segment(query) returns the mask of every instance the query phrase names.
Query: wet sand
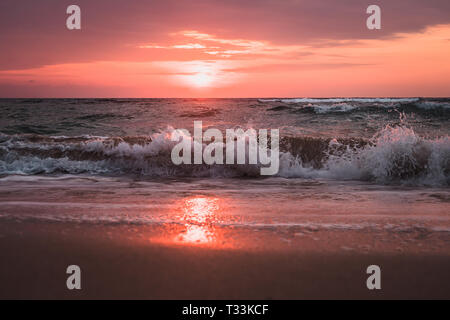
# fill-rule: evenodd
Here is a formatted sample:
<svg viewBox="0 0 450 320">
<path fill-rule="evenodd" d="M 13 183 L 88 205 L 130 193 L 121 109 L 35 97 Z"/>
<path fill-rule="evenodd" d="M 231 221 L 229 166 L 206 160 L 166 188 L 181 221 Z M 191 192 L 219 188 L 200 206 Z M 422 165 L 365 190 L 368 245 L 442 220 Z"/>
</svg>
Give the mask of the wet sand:
<svg viewBox="0 0 450 320">
<path fill-rule="evenodd" d="M 217 243 L 186 242 L 176 236 L 178 226 L 168 229 L 163 226 L 88 225 L 84 224 L 2 221 L 0 228 L 0 299 L 7 299 L 230 299 L 423 299 L 450 298 L 450 253 L 446 246 L 434 246 L 432 238 L 421 244 L 406 245 L 400 249 L 393 246 L 391 240 L 409 242 L 404 239 L 389 239 L 389 235 L 369 235 L 356 231 L 320 231 L 309 235 L 291 233 L 284 236 L 269 230 L 256 232 L 242 229 L 216 230 L 217 234 L 227 233 L 227 238 L 235 242 Z M 366 267 L 372 264 L 380 265 L 382 272 L 382 291 L 369 291 L 366 287 Z M 82 272 L 82 291 L 69 291 L 66 287 L 66 267 L 73 264 L 80 265 Z M 368 243 L 379 237 L 387 245 L 350 247 L 351 243 Z"/>
<path fill-rule="evenodd" d="M 450 227 L 448 191 L 359 185 L 351 183 L 337 185 L 306 181 L 275 179 L 262 181 L 244 180 L 210 180 L 150 182 L 107 178 L 7 177 L 0 181 L 0 298 L 17 299 L 107 299 L 345 299 L 383 299 L 450 298 Z M 66 287 L 68 265 L 79 265 L 82 271 L 82 291 L 69 291 Z M 381 291 L 368 291 L 366 268 L 372 264 L 381 266 Z"/>
</svg>

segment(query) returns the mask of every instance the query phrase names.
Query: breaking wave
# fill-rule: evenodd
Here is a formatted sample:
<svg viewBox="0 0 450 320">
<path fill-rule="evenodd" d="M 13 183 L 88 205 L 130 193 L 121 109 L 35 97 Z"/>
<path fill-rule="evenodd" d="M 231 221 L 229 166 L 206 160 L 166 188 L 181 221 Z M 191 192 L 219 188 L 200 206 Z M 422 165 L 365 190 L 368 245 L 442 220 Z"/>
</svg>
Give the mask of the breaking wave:
<svg viewBox="0 0 450 320">
<path fill-rule="evenodd" d="M 307 158 L 302 150 L 294 156 L 290 153 L 282 155 L 279 175 L 286 177 L 321 178 L 343 180 L 353 180 L 372 181 L 383 184 L 399 183 L 414 185 L 423 185 L 446 186 L 450 185 L 450 140 L 448 136 L 434 139 L 426 139 L 418 136 L 413 129 L 402 126 L 392 127 L 388 126 L 379 132 L 370 140 L 348 140 L 330 139 L 327 146 L 319 144 L 315 146 L 320 158 Z"/>
<path fill-rule="evenodd" d="M 450 185 L 450 140 L 448 136 L 432 139 L 428 139 L 418 136 L 413 129 L 403 126 L 387 126 L 370 139 L 340 138 L 336 139 L 316 138 L 304 136 L 282 138 L 280 142 L 280 166 L 278 176 L 286 178 L 309 178 L 371 181 L 382 184 L 403 183 L 401 184 L 446 186 Z M 150 136 L 116 137 L 83 136 L 75 137 L 52 137 L 36 135 L 0 135 L 0 175 L 20 174 L 25 175 L 48 174 L 76 174 L 117 175 L 130 174 L 151 177 L 260 177 L 260 165 L 173 165 L 171 158 L 171 150 L 176 143 L 170 139 L 176 131 L 172 127 L 164 131 Z"/>
</svg>

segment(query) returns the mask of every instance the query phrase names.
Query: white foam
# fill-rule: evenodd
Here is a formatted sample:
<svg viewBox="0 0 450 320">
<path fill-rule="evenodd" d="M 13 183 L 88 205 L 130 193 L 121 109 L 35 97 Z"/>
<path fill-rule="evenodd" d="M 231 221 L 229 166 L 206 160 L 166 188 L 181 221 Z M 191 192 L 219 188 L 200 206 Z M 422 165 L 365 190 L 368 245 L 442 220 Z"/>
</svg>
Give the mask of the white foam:
<svg viewBox="0 0 450 320">
<path fill-rule="evenodd" d="M 410 103 L 414 102 L 419 101 L 419 98 L 290 98 L 288 99 L 260 99 L 257 101 L 264 102 L 272 102 L 295 103 L 342 103 L 348 102 L 371 103 Z"/>
<path fill-rule="evenodd" d="M 164 131 L 154 135 L 143 144 L 134 144 L 123 141 L 112 143 L 110 138 L 94 138 L 80 143 L 58 142 L 51 144 L 43 144 L 20 141 L 10 142 L 11 146 L 2 146 L 7 149 L 14 145 L 14 148 L 36 149 L 49 151 L 48 156 L 24 155 L 7 152 L 0 161 L 0 174 L 24 174 L 33 175 L 41 173 L 92 174 L 133 174 L 168 177 L 186 176 L 193 177 L 214 177 L 259 176 L 259 165 L 199 165 L 195 166 L 189 165 L 175 166 L 171 160 L 170 154 L 175 142 L 170 139 L 175 129 L 169 128 Z M 450 185 L 450 140 L 448 136 L 435 139 L 428 139 L 420 137 L 410 128 L 403 126 L 392 127 L 388 126 L 382 130 L 365 147 L 355 148 L 340 144 L 336 139 L 330 142 L 326 156 L 320 168 L 312 168 L 310 164 L 304 163 L 288 151 L 280 152 L 280 167 L 279 176 L 289 178 L 317 178 L 343 180 L 369 180 L 381 183 L 402 182 L 415 185 Z M 70 152 L 77 155 L 86 155 L 87 159 L 75 160 L 70 158 L 64 152 Z M 51 148 L 63 152 L 63 157 L 52 157 Z M 343 106 L 341 113 L 348 108 Z"/>
<path fill-rule="evenodd" d="M 303 164 L 299 158 L 294 157 L 288 153 L 281 154 L 280 163 L 280 176 L 286 177 L 319 178 L 343 180 L 374 180 L 380 183 L 402 182 L 407 184 L 420 185 L 448 185 L 450 181 L 448 174 L 450 167 L 450 140 L 448 136 L 436 139 L 424 139 L 415 134 L 414 130 L 406 127 L 393 127 L 387 126 L 372 139 L 371 143 L 360 149 L 355 149 L 341 145 L 335 140 L 330 141 L 330 148 L 344 147 L 346 151 L 330 154 L 321 169 L 315 169 Z"/>
<path fill-rule="evenodd" d="M 309 104 L 308 107 L 312 107 L 316 113 L 321 114 L 327 113 L 344 112 L 348 112 L 353 110 L 357 108 L 356 106 L 344 103 L 337 103 L 339 104 L 323 105 L 315 105 Z"/>
</svg>

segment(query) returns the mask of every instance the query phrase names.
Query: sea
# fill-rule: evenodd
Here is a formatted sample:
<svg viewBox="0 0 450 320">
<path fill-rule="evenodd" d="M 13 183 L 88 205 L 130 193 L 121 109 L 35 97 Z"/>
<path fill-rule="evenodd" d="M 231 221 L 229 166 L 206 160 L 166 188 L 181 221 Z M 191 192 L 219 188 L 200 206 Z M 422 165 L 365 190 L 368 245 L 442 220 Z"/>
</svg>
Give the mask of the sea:
<svg viewBox="0 0 450 320">
<path fill-rule="evenodd" d="M 186 241 L 209 242 L 208 233 L 198 229 L 203 225 L 255 229 L 264 228 L 305 230 L 360 230 L 364 232 L 409 232 L 425 234 L 450 234 L 450 98 L 335 98 L 169 99 L 0 99 L 0 219 L 99 224 L 173 224 L 186 226 Z M 203 129 L 278 129 L 280 133 L 280 165 L 278 173 L 272 176 L 261 176 L 259 165 L 205 165 L 175 165 L 171 160 L 171 150 L 176 143 L 170 139 L 175 129 L 193 130 L 194 121 L 202 121 Z M 195 229 L 189 236 L 189 226 Z"/>
</svg>

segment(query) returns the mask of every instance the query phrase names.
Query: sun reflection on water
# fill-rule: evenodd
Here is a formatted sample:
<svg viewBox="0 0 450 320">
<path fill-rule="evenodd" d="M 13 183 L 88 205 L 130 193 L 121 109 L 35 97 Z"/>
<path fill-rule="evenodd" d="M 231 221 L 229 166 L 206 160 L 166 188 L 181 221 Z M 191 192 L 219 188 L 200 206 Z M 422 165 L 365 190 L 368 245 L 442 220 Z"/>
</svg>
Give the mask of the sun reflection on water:
<svg viewBox="0 0 450 320">
<path fill-rule="evenodd" d="M 229 235 L 233 228 L 231 225 L 238 220 L 234 216 L 230 216 L 230 204 L 226 199 L 218 197 L 200 195 L 196 195 L 177 200 L 171 204 L 168 212 L 164 219 L 165 221 L 161 226 L 154 229 L 152 234 L 149 239 L 153 243 L 158 243 L 168 245 L 180 245 L 208 247 L 218 249 L 226 248 L 230 249 L 235 247 L 235 240 Z"/>
<path fill-rule="evenodd" d="M 186 199 L 185 198 L 182 206 L 183 214 L 181 217 L 181 221 L 185 226 L 186 230 L 176 237 L 176 241 L 184 243 L 199 244 L 205 244 L 212 243 L 217 240 L 214 223 L 218 220 L 217 214 L 220 208 L 218 198 L 204 197 L 199 196 Z"/>
</svg>

